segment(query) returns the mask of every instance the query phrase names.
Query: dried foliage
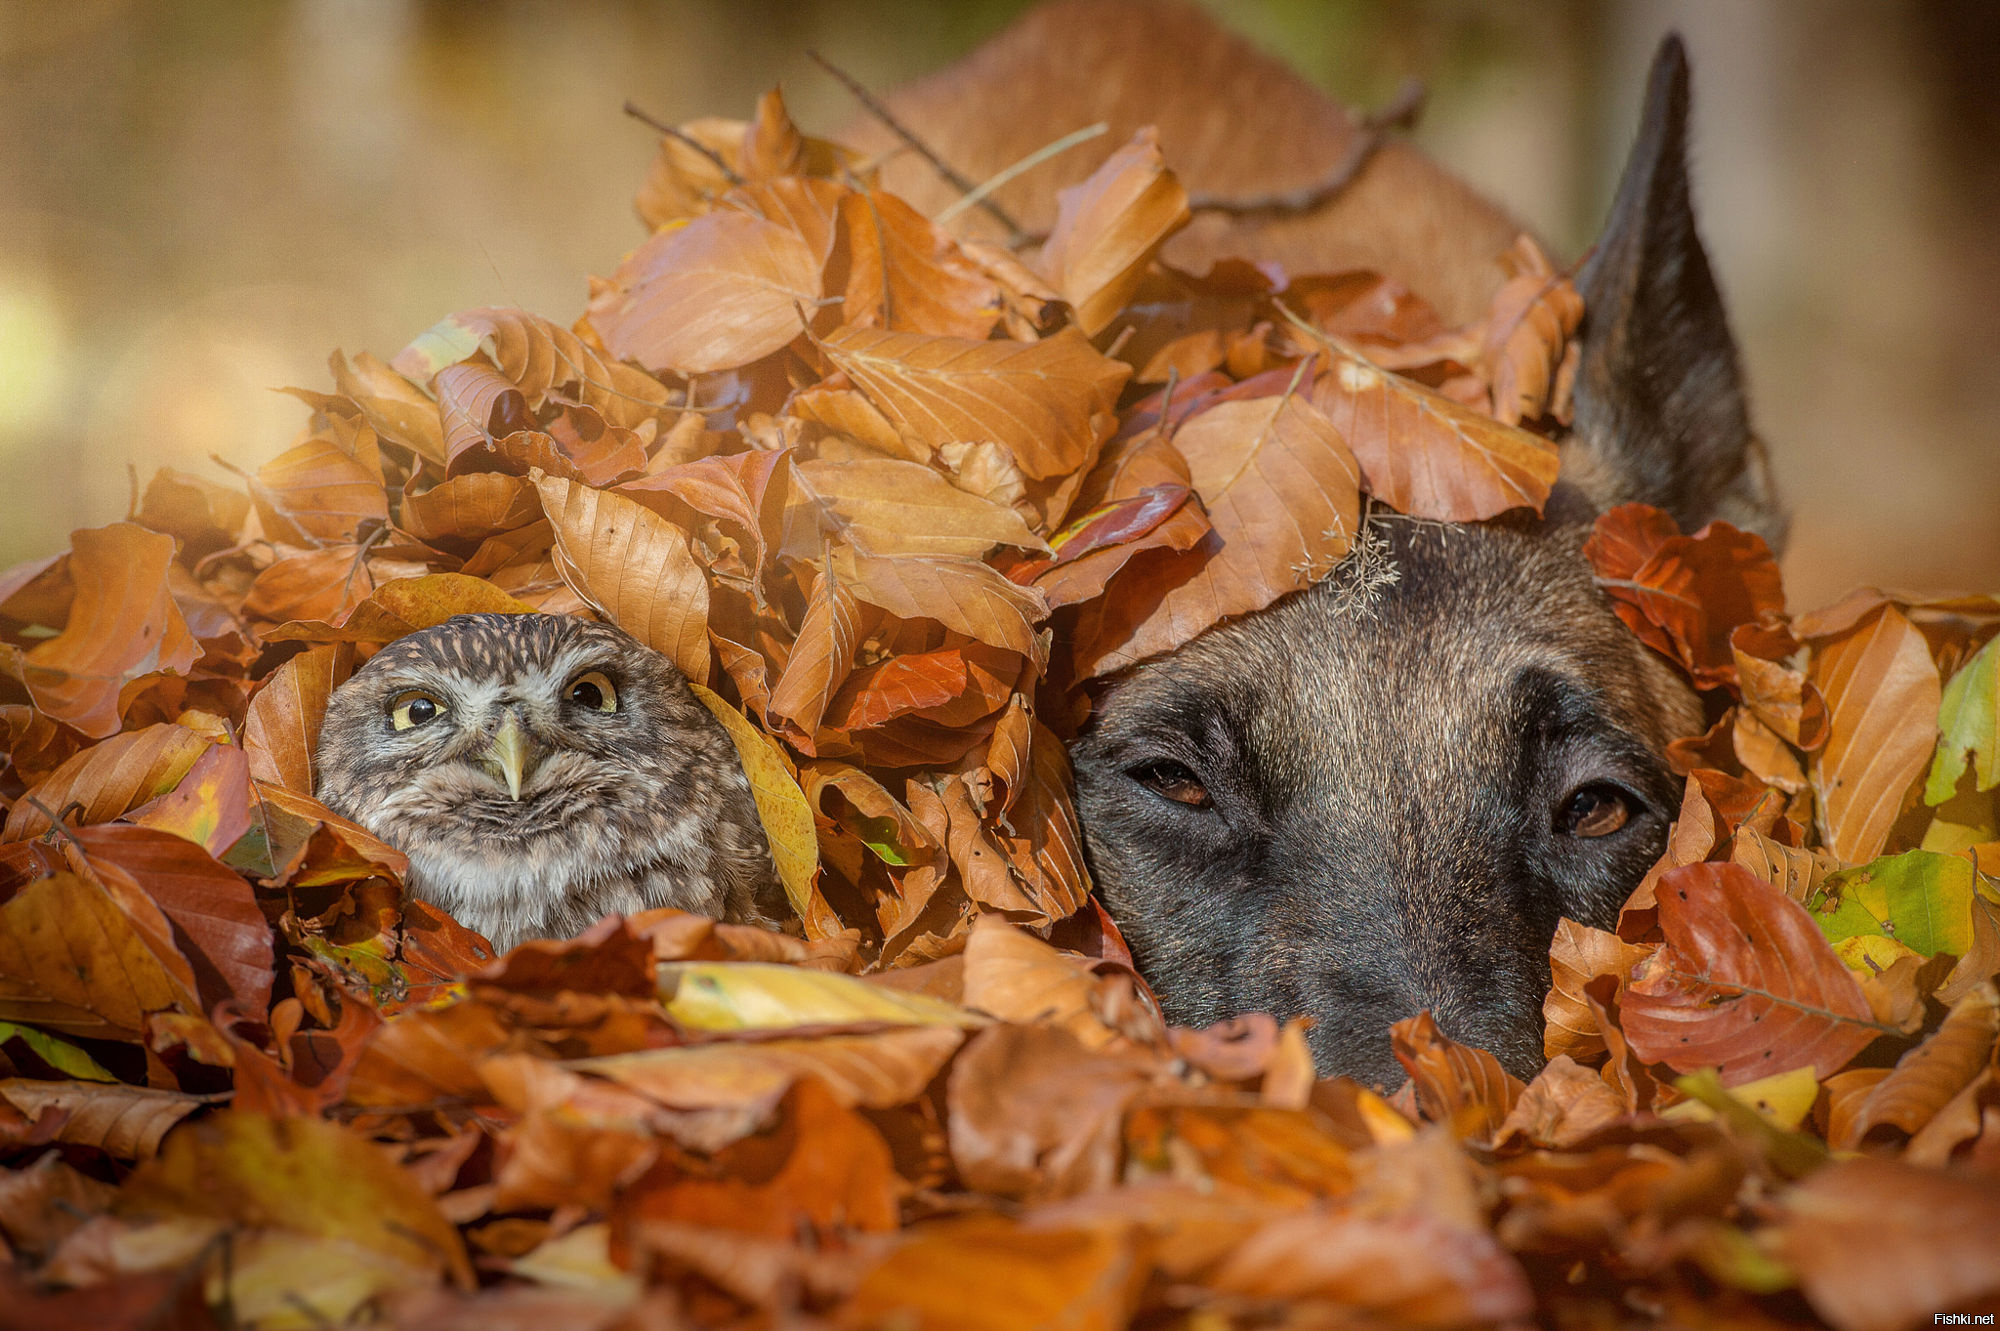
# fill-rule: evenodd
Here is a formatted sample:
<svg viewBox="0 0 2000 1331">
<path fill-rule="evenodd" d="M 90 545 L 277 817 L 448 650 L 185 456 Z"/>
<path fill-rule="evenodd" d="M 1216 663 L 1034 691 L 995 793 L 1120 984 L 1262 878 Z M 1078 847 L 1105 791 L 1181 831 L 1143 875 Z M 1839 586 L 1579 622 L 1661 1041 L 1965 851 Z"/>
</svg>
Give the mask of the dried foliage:
<svg viewBox="0 0 2000 1331">
<path fill-rule="evenodd" d="M 1770 552 L 1722 523 L 1689 535 L 1641 507 L 1607 514 L 1588 549 L 1620 615 L 1715 701 L 1716 728 L 1673 749 L 1688 786 L 1668 852 L 1609 934 L 1564 921 L 1552 950 L 1546 1069 L 1526 1086 L 1419 1015 L 1395 1028 L 1403 1091 L 1316 1076 L 1300 1026 L 1253 1014 L 1201 1031 L 1168 1028 L 1088 888 L 1062 744 L 1088 710 L 1086 683 L 1313 582 L 1347 555 L 1368 500 L 1441 521 L 1539 509 L 1550 490 L 1579 298 L 1527 241 L 1485 320 L 1456 331 L 1374 274 L 1286 276 L 1228 262 L 1197 278 L 1156 261 L 1188 202 L 1146 133 L 1065 198 L 1055 234 L 1030 258 L 958 239 L 869 183 L 849 153 L 799 132 L 773 93 L 749 122 L 698 121 L 665 140 L 638 202 L 651 232 L 568 329 L 512 309 L 455 314 L 389 361 L 338 356 L 301 439 L 234 488 L 163 471 L 122 522 L 76 534 L 70 552 L 0 574 L 6 814 L 0 856 L 0 1326 L 790 1326 L 1797 1325 L 1886 1330 L 2000 1297 L 2000 928 L 1995 600 L 1874 593 L 1789 621 Z M 380 645 L 461 612 L 533 609 L 611 618 L 682 665 L 741 749 L 798 922 L 781 934 L 660 911 L 494 956 L 488 942 L 400 892 L 401 855 L 313 800 L 313 748 L 330 692 Z"/>
</svg>

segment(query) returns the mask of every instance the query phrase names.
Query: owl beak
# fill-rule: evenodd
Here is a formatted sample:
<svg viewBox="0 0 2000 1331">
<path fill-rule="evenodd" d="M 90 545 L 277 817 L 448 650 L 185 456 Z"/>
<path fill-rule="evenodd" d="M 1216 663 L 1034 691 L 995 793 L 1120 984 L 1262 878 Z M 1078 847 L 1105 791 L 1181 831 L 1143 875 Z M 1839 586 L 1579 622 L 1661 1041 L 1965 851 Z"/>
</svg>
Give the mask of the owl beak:
<svg viewBox="0 0 2000 1331">
<path fill-rule="evenodd" d="M 482 758 L 506 783 L 511 799 L 519 801 L 524 778 L 532 771 L 532 755 L 529 741 L 516 716 L 509 712 L 494 735 Z"/>
</svg>

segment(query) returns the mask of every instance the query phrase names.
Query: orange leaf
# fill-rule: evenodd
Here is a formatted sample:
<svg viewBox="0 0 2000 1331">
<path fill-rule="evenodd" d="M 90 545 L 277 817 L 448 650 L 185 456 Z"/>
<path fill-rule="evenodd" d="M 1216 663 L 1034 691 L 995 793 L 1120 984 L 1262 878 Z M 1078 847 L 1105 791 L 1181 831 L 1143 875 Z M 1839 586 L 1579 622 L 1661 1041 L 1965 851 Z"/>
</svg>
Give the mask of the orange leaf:
<svg viewBox="0 0 2000 1331">
<path fill-rule="evenodd" d="M 9 812 L 0 841 L 23 841 L 50 829 L 50 814 L 61 815 L 74 804 L 82 806 L 71 813 L 76 824 L 105 823 L 173 789 L 212 745 L 209 740 L 179 725 L 159 724 L 119 734 L 75 754 L 20 798 Z"/>
<path fill-rule="evenodd" d="M 259 468 L 252 490 L 267 535 L 276 540 L 302 545 L 353 540 L 362 522 L 387 522 L 388 510 L 379 467 L 373 470 L 331 439 L 312 437 Z"/>
<path fill-rule="evenodd" d="M 801 310 L 808 319 L 816 308 L 821 286 L 820 264 L 806 242 L 793 230 L 742 212 L 720 209 L 648 239 L 620 268 L 612 286 L 592 301 L 589 318 L 613 354 L 653 369 L 695 375 L 747 364 L 784 347 L 802 332 Z"/>
<path fill-rule="evenodd" d="M 243 729 L 243 744 L 252 777 L 310 796 L 315 788 L 314 752 L 331 691 L 353 671 L 352 649 L 324 645 L 291 657 L 265 680 L 250 702 Z"/>
<path fill-rule="evenodd" d="M 1777 562 L 1761 538 L 1717 520 L 1692 536 L 1681 535 L 1670 516 L 1645 504 L 1624 504 L 1598 517 L 1584 549 L 1621 619 L 1648 645 L 1678 661 L 1702 687 L 1738 683 L 1737 660 L 1731 638 L 1738 629 L 1783 612 L 1784 598 Z"/>
<path fill-rule="evenodd" d="M 1816 647 L 1808 672 L 1830 711 L 1830 730 L 1824 748 L 1813 757 L 1809 773 L 1818 802 L 1819 827 L 1826 846 L 1844 863 L 1863 863 L 1879 855 L 1913 785 L 1924 776 L 1935 741 L 1942 686 L 1923 634 L 1896 608 L 1886 605 L 1847 632 Z"/>
<path fill-rule="evenodd" d="M 1864 1157 L 1835 1163 L 1811 1175 L 1783 1198 L 1784 1216 L 1775 1233 L 1777 1254 L 1794 1273 L 1813 1308 L 1838 1331 L 1901 1331 L 1944 1309 L 1991 1308 L 2000 1293 L 2000 1190 L 1974 1172 L 1959 1174 Z"/>
<path fill-rule="evenodd" d="M 153 674 L 187 674 L 201 653 L 170 591 L 168 576 L 174 553 L 174 538 L 125 523 L 74 532 L 68 570 L 76 589 L 63 632 L 25 651 L 0 643 L 0 671 L 24 684 L 37 710 L 96 739 L 118 732 L 121 698 L 126 687 Z"/>
<path fill-rule="evenodd" d="M 1080 184 L 1058 191 L 1058 219 L 1038 257 L 1037 266 L 1075 310 L 1077 325 L 1092 337 L 1110 325 L 1137 290 L 1147 267 L 1163 243 L 1190 220 L 1187 194 L 1161 157 L 1157 131 L 1149 126 L 1139 130 Z"/>
<path fill-rule="evenodd" d="M 1451 521 L 1479 521 L 1515 508 L 1542 509 L 1558 471 L 1558 452 L 1550 441 L 1481 414 L 1411 380 L 1384 371 L 1357 354 L 1330 348 L 1331 366 L 1315 379 L 1311 397 L 1352 449 L 1370 494 L 1409 515 Z"/>
<path fill-rule="evenodd" d="M 1221 620 L 1264 608 L 1285 594 L 1307 587 L 1329 572 L 1348 551 L 1359 527 L 1359 477 L 1354 457 L 1328 419 L 1305 398 L 1289 391 L 1281 396 L 1226 400 L 1190 418 L 1174 436 L 1174 446 L 1187 458 L 1192 480 L 1221 548 L 1150 604 L 1119 587 L 1078 632 L 1078 671 L 1085 676 L 1106 673 L 1179 646 Z M 1146 616 L 1121 638 L 1103 630 L 1148 605 Z"/>
<path fill-rule="evenodd" d="M 143 1038 L 146 1014 L 170 1009 L 199 1010 L 190 989 L 164 965 L 131 919 L 98 884 L 65 872 L 28 883 L 0 907 L 0 1020 L 16 1021 L 78 1036 L 130 1040 Z"/>
<path fill-rule="evenodd" d="M 844 546 L 833 551 L 833 573 L 860 599 L 905 620 L 932 620 L 955 633 L 1012 651 L 1039 663 L 1044 659 L 1041 639 L 1033 626 L 1048 615 L 1046 604 L 1038 592 L 1017 586 L 986 564 L 967 559 L 938 556 L 927 558 L 876 558 Z"/>
<path fill-rule="evenodd" d="M 983 340 L 1001 313 L 998 288 L 945 232 L 894 195 L 873 191 L 865 194 L 849 193 L 839 203 L 840 225 L 848 246 L 849 266 L 841 315 L 846 325 Z"/>
<path fill-rule="evenodd" d="M 1418 1102 L 1426 1118 L 1446 1125 L 1459 1140 L 1489 1142 L 1522 1095 L 1524 1085 L 1505 1070 L 1490 1052 L 1461 1045 L 1443 1035 L 1428 1011 L 1396 1022 L 1392 1029 L 1393 1052 L 1415 1084 Z"/>
<path fill-rule="evenodd" d="M 694 682 L 706 684 L 709 673 L 707 630 L 709 583 L 682 530 L 629 498 L 543 475 L 536 481 L 555 533 L 555 560 L 566 584 L 603 616 L 670 659 Z"/>
<path fill-rule="evenodd" d="M 1877 1022 L 1859 985 L 1834 953 L 1804 908 L 1738 865 L 1701 862 L 1673 869 L 1660 878 L 1655 893 L 1666 946 L 1640 966 L 1621 998 L 1623 1036 L 1640 1058 L 1686 1072 L 1714 1066 L 1727 1086 L 1809 1066 L 1822 1078 L 1838 1071 L 1876 1037 L 1896 1031 Z"/>
<path fill-rule="evenodd" d="M 1073 329 L 1036 342 L 984 341 L 844 327 L 822 340 L 825 353 L 901 432 L 933 450 L 962 441 L 993 439 L 1010 451 L 1024 473 L 1037 478 L 1066 475 L 1087 467 L 1115 426 L 1113 407 L 1131 367 L 1104 357 Z"/>
</svg>

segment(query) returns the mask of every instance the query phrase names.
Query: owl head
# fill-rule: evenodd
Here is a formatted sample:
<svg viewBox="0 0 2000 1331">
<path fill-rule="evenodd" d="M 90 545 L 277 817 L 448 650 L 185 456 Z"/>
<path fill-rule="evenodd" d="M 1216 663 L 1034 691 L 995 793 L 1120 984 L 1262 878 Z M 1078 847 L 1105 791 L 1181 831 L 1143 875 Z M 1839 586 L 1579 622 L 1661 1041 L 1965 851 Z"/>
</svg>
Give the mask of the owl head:
<svg viewBox="0 0 2000 1331">
<path fill-rule="evenodd" d="M 317 794 L 330 808 L 364 826 L 411 857 L 408 886 L 505 948 L 522 937 L 573 934 L 606 912 L 669 905 L 727 918 L 754 918 L 752 899 L 771 877 L 768 852 L 734 745 L 673 664 L 616 627 L 560 615 L 465 614 L 385 646 L 332 695 L 319 740 Z"/>
</svg>

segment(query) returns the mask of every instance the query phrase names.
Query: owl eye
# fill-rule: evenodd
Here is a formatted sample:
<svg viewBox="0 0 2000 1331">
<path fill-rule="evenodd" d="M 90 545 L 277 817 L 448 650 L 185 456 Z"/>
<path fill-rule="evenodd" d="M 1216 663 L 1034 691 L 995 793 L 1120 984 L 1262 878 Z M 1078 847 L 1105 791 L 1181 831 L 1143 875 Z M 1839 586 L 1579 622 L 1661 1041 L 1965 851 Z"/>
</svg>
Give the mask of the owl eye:
<svg viewBox="0 0 2000 1331">
<path fill-rule="evenodd" d="M 618 708 L 618 699 L 615 687 L 606 675 L 597 671 L 589 671 L 571 682 L 567 691 L 567 700 L 580 706 L 607 713 L 617 712 Z"/>
<path fill-rule="evenodd" d="M 444 712 L 444 705 L 430 695 L 420 692 L 412 691 L 398 695 L 392 703 L 390 714 L 393 727 L 399 732 L 428 723 Z"/>
</svg>

